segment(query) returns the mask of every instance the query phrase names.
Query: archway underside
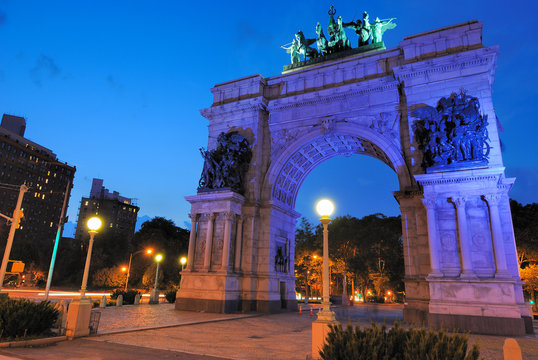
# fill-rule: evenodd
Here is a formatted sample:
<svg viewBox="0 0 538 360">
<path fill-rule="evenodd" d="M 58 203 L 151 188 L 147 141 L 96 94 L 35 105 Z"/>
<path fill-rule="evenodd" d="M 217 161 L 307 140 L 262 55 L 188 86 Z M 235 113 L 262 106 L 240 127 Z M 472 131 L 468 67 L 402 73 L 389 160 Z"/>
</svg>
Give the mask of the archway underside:
<svg viewBox="0 0 538 360">
<path fill-rule="evenodd" d="M 313 139 L 294 152 L 288 159 L 282 168 L 276 179 L 272 193 L 272 198 L 276 199 L 293 208 L 295 204 L 296 197 L 301 184 L 309 173 L 318 165 L 324 161 L 337 156 L 350 156 L 354 154 L 362 154 L 374 157 L 382 161 L 394 170 L 394 168 L 390 160 L 383 150 L 370 141 L 356 136 L 333 133 L 319 136 Z"/>
</svg>

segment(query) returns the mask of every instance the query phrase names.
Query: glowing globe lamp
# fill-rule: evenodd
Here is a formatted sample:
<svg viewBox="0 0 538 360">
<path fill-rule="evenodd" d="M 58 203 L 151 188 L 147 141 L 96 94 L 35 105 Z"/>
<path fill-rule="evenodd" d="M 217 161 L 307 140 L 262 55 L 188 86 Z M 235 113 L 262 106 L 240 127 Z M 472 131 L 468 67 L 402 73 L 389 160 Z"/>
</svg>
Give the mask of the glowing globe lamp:
<svg viewBox="0 0 538 360">
<path fill-rule="evenodd" d="M 94 231 L 95 232 L 101 227 L 102 223 L 102 221 L 97 217 L 92 217 L 87 221 L 87 225 L 90 231 Z"/>
<path fill-rule="evenodd" d="M 333 214 L 335 208 L 333 203 L 330 200 L 326 199 L 322 199 L 317 202 L 316 206 L 316 210 L 319 215 L 323 218 L 327 218 Z"/>
</svg>

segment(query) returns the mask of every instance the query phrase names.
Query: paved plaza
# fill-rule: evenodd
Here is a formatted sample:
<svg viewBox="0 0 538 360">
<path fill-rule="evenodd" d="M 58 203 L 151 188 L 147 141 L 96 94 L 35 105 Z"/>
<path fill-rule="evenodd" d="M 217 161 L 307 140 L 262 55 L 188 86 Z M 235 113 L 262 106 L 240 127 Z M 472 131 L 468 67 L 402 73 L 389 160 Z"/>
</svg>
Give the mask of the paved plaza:
<svg viewBox="0 0 538 360">
<path fill-rule="evenodd" d="M 311 348 L 311 324 L 315 317 L 310 315 L 310 307 L 303 307 L 302 314 L 294 313 L 286 313 L 270 315 L 250 314 L 214 314 L 208 313 L 176 311 L 171 304 L 127 306 L 119 308 L 98 309 L 101 313 L 98 335 L 69 341 L 65 341 L 49 347 L 0 349 L 0 359 L 81 359 L 95 360 L 100 359 L 183 359 L 187 360 L 210 359 L 305 359 Z M 366 325 L 371 322 L 392 324 L 396 320 L 402 320 L 402 305 L 367 304 L 351 307 L 334 307 L 338 320 L 345 324 L 349 321 Z M 479 343 L 483 359 L 502 359 L 502 347 L 505 337 L 470 335 L 470 343 Z M 523 359 L 538 359 L 538 339 L 533 336 L 516 338 L 523 351 Z M 314 304 L 313 313 L 317 313 L 318 306 Z"/>
</svg>

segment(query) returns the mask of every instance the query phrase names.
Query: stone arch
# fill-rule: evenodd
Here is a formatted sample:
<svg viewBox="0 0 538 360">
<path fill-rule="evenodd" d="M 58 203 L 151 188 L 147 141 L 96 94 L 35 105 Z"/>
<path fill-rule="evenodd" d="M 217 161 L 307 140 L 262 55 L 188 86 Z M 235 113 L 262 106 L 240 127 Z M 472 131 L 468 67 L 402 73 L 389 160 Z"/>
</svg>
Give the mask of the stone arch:
<svg viewBox="0 0 538 360">
<path fill-rule="evenodd" d="M 337 156 L 349 156 L 355 154 L 363 154 L 379 159 L 394 170 L 398 177 L 400 189 L 407 189 L 411 187 L 413 182 L 404 159 L 397 145 L 390 139 L 366 127 L 353 124 L 337 124 L 331 131 L 323 132 L 315 128 L 294 141 L 283 149 L 280 154 L 276 156 L 267 173 L 264 183 L 264 197 L 268 200 L 278 200 L 293 209 L 300 186 L 310 172 L 323 162 Z"/>
</svg>

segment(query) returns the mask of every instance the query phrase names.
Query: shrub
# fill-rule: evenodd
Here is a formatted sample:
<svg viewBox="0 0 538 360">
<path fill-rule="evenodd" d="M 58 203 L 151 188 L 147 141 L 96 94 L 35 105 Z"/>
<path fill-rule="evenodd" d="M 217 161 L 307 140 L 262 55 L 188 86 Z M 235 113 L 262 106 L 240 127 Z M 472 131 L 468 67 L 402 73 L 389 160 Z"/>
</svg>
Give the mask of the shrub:
<svg viewBox="0 0 538 360">
<path fill-rule="evenodd" d="M 92 276 L 92 284 L 97 287 L 108 288 L 118 287 L 124 285 L 126 280 L 126 275 L 121 271 L 121 267 L 117 266 L 115 267 L 107 268 L 103 268 L 96 271 Z"/>
<path fill-rule="evenodd" d="M 60 312 L 48 301 L 43 301 L 39 303 L 35 303 L 26 299 L 4 299 L 0 301 L 0 333 L 3 338 L 15 338 L 25 336 L 33 336 L 40 335 L 51 329 L 57 320 Z"/>
<path fill-rule="evenodd" d="M 166 300 L 170 303 L 174 303 L 176 299 L 176 296 L 177 290 L 170 290 L 166 292 L 165 295 Z"/>
<path fill-rule="evenodd" d="M 477 360 L 479 356 L 478 346 L 474 345 L 471 350 L 467 352 L 467 337 L 463 335 L 448 335 L 444 332 L 427 331 L 423 329 L 414 329 L 404 330 L 397 322 L 387 333 L 385 325 L 378 327 L 374 324 L 361 330 L 358 324 L 354 330 L 352 325 L 348 324 L 345 330 L 341 325 L 332 326 L 325 345 L 320 353 L 321 359 L 342 360 L 352 359 L 356 360 L 381 359 L 404 360 L 419 360 L 423 359 L 442 360 Z"/>
<path fill-rule="evenodd" d="M 110 297 L 111 299 L 116 300 L 119 295 L 123 295 L 123 304 L 127 305 L 130 304 L 134 304 L 134 302 L 136 295 L 140 293 L 136 290 L 130 290 L 126 291 L 118 289 L 114 290 Z"/>
</svg>

